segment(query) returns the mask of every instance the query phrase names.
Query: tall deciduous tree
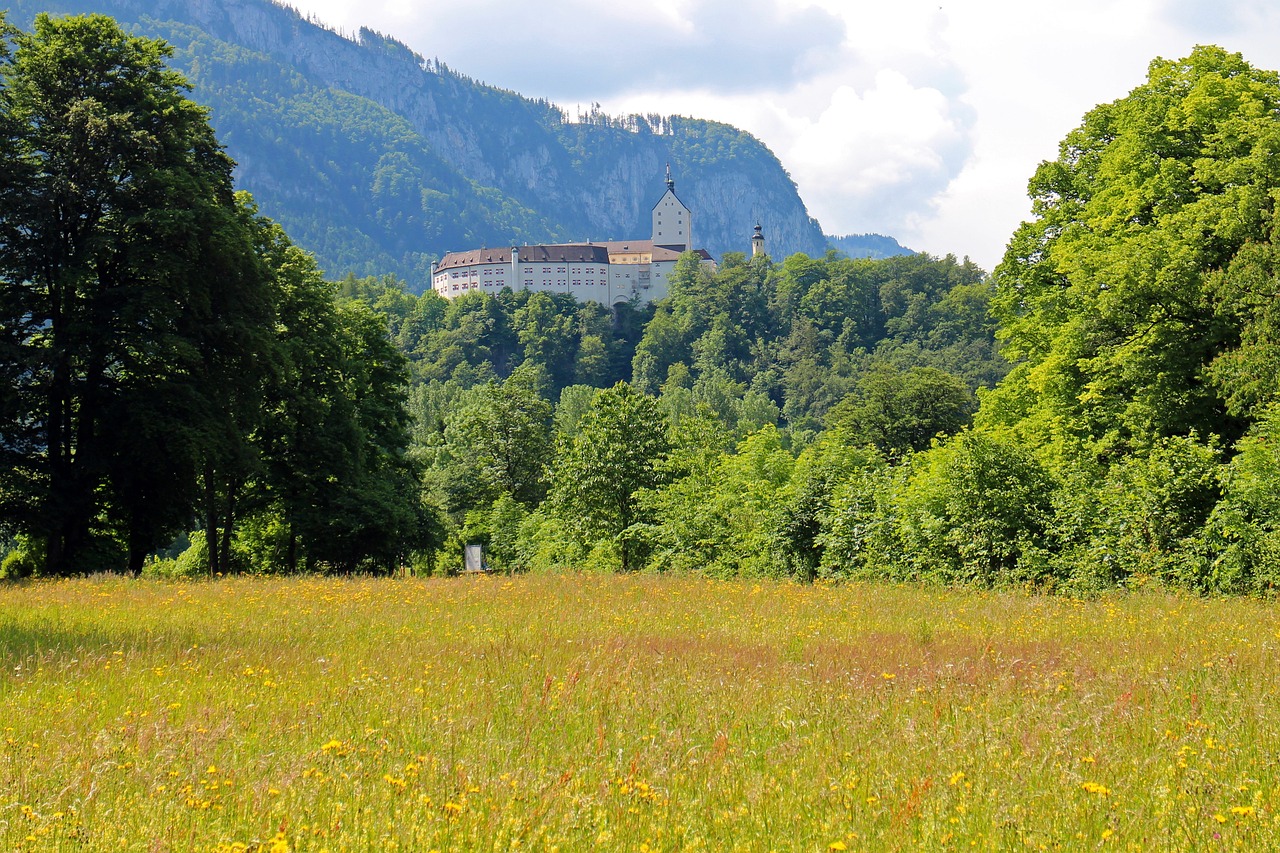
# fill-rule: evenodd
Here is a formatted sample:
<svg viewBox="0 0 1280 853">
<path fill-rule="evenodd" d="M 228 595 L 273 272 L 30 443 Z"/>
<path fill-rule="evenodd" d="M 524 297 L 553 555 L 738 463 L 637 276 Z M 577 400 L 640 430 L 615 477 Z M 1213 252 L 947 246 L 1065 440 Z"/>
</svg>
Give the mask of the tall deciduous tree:
<svg viewBox="0 0 1280 853">
<path fill-rule="evenodd" d="M 91 568 L 88 555 L 105 547 L 127 550 L 129 568 L 140 569 L 143 556 L 181 525 L 195 497 L 194 473 L 207 435 L 201 429 L 212 405 L 205 367 L 208 320 L 216 326 L 229 320 L 215 310 L 240 311 L 240 302 L 219 302 L 228 275 L 253 288 L 252 246 L 240 225 L 231 182 L 232 164 L 215 140 L 204 110 L 185 98 L 186 82 L 164 64 L 170 49 L 162 43 L 129 36 L 103 15 L 58 19 L 40 15 L 32 33 L 13 36 L 15 49 L 0 78 L 0 274 L 4 372 L 12 382 L 0 414 L 0 440 L 7 458 L 0 475 L 0 514 L 45 543 L 48 572 L 67 573 Z"/>
<path fill-rule="evenodd" d="M 527 363 L 500 384 L 492 383 L 473 392 L 473 402 L 463 407 L 452 416 L 446 430 L 452 456 L 456 461 L 454 477 L 463 477 L 473 482 L 459 485 L 459 493 L 482 497 L 479 503 L 489 502 L 504 494 L 529 508 L 536 506 L 545 496 L 547 489 L 547 469 L 552 453 L 551 430 L 552 407 L 535 389 L 537 368 Z"/>
<path fill-rule="evenodd" d="M 1095 108 L 1063 142 L 1058 159 L 1041 165 L 1030 184 L 1034 218 L 1017 230 L 997 274 L 995 308 L 1002 321 L 1008 355 L 1023 362 L 984 411 L 1000 420 L 1017 420 L 1033 432 L 1066 442 L 1081 439 L 1105 455 L 1148 447 L 1163 435 L 1217 434 L 1234 441 L 1248 423 L 1223 404 L 1235 395 L 1208 382 L 1205 368 L 1237 342 L 1240 320 L 1220 310 L 1212 283 L 1213 271 L 1229 268 L 1242 246 L 1268 237 L 1280 182 L 1280 81 L 1275 73 L 1252 68 L 1239 56 L 1214 47 L 1198 47 L 1185 60 L 1152 62 L 1147 81 L 1121 100 Z"/>
<path fill-rule="evenodd" d="M 405 453 L 409 440 L 405 359 L 390 342 L 385 321 L 360 303 L 334 304 L 333 287 L 324 281 L 312 257 L 291 244 L 279 226 L 264 222 L 263 251 L 277 288 L 276 367 L 265 388 L 265 416 L 255 434 L 255 446 L 263 460 L 264 471 L 258 483 L 269 512 L 280 514 L 286 539 L 281 560 L 288 571 L 302 567 L 351 570 L 367 564 L 389 570 L 420 544 L 429 524 L 419 496 L 419 473 Z"/>
<path fill-rule="evenodd" d="M 638 492 L 658 487 L 665 479 L 664 460 L 670 449 L 665 420 L 656 400 L 638 392 L 624 382 L 596 395 L 587 414 L 579 421 L 577 435 L 563 446 L 555 471 L 553 500 L 562 519 L 588 542 L 606 540 L 616 544 L 623 572 L 639 568 L 641 555 L 638 541 L 628 533 L 631 526 L 643 520 Z"/>
<path fill-rule="evenodd" d="M 889 458 L 897 458 L 908 452 L 924 450 L 938 435 L 953 435 L 967 424 L 976 405 L 975 397 L 962 380 L 936 368 L 916 367 L 903 372 L 884 366 L 861 378 L 854 394 L 844 400 L 828 414 L 827 425 L 846 445 L 872 445 Z"/>
</svg>

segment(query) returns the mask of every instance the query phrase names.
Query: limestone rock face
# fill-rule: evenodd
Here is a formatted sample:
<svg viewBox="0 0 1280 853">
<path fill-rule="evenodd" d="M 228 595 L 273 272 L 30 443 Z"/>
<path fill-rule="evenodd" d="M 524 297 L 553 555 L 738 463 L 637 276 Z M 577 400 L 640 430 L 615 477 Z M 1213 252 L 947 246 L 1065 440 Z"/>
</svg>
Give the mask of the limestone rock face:
<svg viewBox="0 0 1280 853">
<path fill-rule="evenodd" d="M 175 63 L 194 80 L 193 97 L 211 105 L 214 124 L 239 166 L 238 181 L 333 275 L 389 271 L 414 278 L 435 257 L 469 240 L 488 245 L 546 240 L 600 240 L 648 237 L 651 206 L 661 197 L 666 164 L 670 163 L 680 197 L 692 211 L 694 243 L 718 256 L 727 251 L 750 252 L 750 235 L 757 221 L 763 225 L 769 254 L 778 259 L 797 251 L 821 255 L 827 243 L 777 158 L 756 138 L 724 124 L 681 117 L 616 119 L 596 114 L 570 123 L 556 106 L 483 85 L 418 54 L 391 38 L 365 29 L 353 35 L 334 33 L 269 0 L 43 0 L 17 0 L 10 20 L 25 26 L 36 11 L 109 13 L 135 32 L 163 37 L 176 47 Z M 387 187 L 385 149 L 403 150 L 409 166 L 396 178 L 400 202 L 421 196 L 420 209 L 392 215 L 375 187 Z M 313 126 L 301 105 L 318 103 L 340 113 L 368 113 L 363 125 Z M 235 78 L 256 62 L 275 89 Z M 386 139 L 334 139 L 344 134 L 358 137 L 372 124 Z M 433 214 L 448 220 L 432 224 L 418 221 Z M 405 189 L 406 174 L 420 185 Z"/>
</svg>

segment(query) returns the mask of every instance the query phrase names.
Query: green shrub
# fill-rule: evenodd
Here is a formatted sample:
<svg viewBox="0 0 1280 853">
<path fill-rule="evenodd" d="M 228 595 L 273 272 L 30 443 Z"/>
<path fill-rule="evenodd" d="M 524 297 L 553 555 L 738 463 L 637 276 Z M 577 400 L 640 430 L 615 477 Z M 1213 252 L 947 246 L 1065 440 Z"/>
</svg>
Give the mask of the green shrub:
<svg viewBox="0 0 1280 853">
<path fill-rule="evenodd" d="M 38 576 L 44 565 L 43 543 L 20 535 L 11 544 L 7 552 L 0 561 L 0 579 L 11 580 Z"/>
<path fill-rule="evenodd" d="M 856 469 L 832 491 L 829 507 L 820 513 L 822 532 L 816 537 L 821 549 L 817 575 L 824 578 L 883 578 L 906 579 L 911 572 L 902 559 L 901 544 L 897 537 L 896 499 L 905 485 L 908 466 L 887 467 L 876 463 Z"/>
<path fill-rule="evenodd" d="M 981 585 L 1042 583 L 1050 579 L 1051 566 L 1054 481 L 1041 464 L 1024 447 L 992 434 L 968 431 L 915 457 L 910 476 L 895 507 L 897 534 L 903 549 L 903 559 L 916 577 L 948 583 L 975 583 Z"/>
<path fill-rule="evenodd" d="M 1280 489 L 1280 408 L 1272 406 L 1236 445 L 1236 454 L 1224 469 L 1221 479 L 1222 497 L 1204 527 L 1200 545 L 1207 558 L 1201 586 L 1217 592 L 1271 594 L 1280 588 Z"/>
</svg>

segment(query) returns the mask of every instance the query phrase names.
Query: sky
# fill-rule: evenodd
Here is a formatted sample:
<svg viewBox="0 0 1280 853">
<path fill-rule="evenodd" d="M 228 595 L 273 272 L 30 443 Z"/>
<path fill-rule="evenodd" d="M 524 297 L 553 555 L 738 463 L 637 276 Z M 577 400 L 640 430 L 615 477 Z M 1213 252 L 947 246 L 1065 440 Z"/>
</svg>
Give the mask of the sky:
<svg viewBox="0 0 1280 853">
<path fill-rule="evenodd" d="M 767 144 L 796 182 L 801 197 L 828 234 L 886 233 L 914 250 L 967 257 L 991 271 L 1017 225 L 1029 216 L 1026 185 L 1039 162 L 1056 158 L 1058 144 L 1094 105 L 1119 99 L 1144 81 L 1150 60 L 1184 58 L 1196 44 L 1218 44 L 1259 67 L 1280 70 L 1280 4 L 1273 0 L 983 0 L 654 0 L 619 4 L 591 0 L 284 0 L 290 6 L 347 35 L 367 26 L 482 82 L 555 102 L 573 116 L 597 103 L 608 113 L 682 114 L 742 127 Z"/>
</svg>

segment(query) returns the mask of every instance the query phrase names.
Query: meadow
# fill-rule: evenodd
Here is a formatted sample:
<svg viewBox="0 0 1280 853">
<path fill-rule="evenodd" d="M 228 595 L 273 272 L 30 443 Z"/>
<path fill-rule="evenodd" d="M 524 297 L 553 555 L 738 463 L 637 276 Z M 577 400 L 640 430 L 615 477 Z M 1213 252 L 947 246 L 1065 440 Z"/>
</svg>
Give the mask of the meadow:
<svg viewBox="0 0 1280 853">
<path fill-rule="evenodd" d="M 184 583 L 101 578 L 7 586 L 0 597 L 0 846 L 36 850 L 541 850 L 1250 849 L 1280 849 L 1279 614 L 1270 602 L 1133 592 L 1087 601 L 1024 594 L 873 585 L 808 586 L 677 577 L 582 574 L 440 579 L 231 579 Z"/>
</svg>

